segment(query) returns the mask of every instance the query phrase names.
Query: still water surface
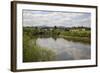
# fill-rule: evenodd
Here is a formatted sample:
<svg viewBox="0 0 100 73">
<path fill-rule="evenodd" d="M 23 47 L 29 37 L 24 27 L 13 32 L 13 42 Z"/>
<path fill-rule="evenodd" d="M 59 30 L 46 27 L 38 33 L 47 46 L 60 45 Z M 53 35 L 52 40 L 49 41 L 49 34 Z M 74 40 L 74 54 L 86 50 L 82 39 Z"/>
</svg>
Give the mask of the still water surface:
<svg viewBox="0 0 100 73">
<path fill-rule="evenodd" d="M 86 44 L 78 42 L 70 41 L 63 38 L 57 38 L 55 39 L 51 37 L 49 38 L 37 38 L 36 41 L 36 45 L 38 45 L 40 47 L 44 48 L 48 48 L 52 50 L 56 53 L 56 60 L 73 60 L 86 59 L 90 59 L 91 57 L 91 51 L 90 44 Z"/>
</svg>

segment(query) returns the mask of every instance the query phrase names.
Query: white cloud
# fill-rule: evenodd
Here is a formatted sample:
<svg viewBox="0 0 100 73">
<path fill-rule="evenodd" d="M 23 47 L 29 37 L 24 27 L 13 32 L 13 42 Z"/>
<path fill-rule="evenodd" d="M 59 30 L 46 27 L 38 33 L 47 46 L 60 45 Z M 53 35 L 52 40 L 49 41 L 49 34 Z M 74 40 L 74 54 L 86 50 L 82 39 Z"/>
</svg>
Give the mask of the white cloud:
<svg viewBox="0 0 100 73">
<path fill-rule="evenodd" d="M 91 19 L 90 13 L 83 13 L 69 12 L 58 12 L 44 11 L 35 11 L 23 10 L 23 26 L 40 26 L 44 25 L 49 26 L 64 26 L 68 27 L 77 26 L 85 26 L 90 27 L 91 22 L 90 18 Z"/>
</svg>

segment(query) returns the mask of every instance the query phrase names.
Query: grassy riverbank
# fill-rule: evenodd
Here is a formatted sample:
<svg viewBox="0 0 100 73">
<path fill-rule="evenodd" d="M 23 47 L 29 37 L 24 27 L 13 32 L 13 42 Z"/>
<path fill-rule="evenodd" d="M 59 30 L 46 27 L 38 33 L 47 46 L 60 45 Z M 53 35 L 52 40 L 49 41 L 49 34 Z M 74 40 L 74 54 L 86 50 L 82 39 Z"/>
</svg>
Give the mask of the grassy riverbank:
<svg viewBox="0 0 100 73">
<path fill-rule="evenodd" d="M 56 27 L 47 29 L 42 28 L 30 27 L 25 27 L 23 28 L 24 34 L 25 34 L 29 36 L 31 38 L 38 37 L 39 35 L 42 36 L 47 36 L 58 37 L 56 38 L 60 37 L 70 40 L 78 42 L 89 43 L 91 42 L 91 32 L 89 31 L 92 31 L 88 28 L 84 29 L 86 28 L 75 28 L 71 29 L 73 28 L 67 29 L 61 29 Z"/>
<path fill-rule="evenodd" d="M 56 27 L 47 29 L 45 28 L 29 27 L 23 27 L 23 62 L 32 62 L 47 61 L 54 60 L 56 55 L 56 53 L 52 50 L 48 48 L 43 48 L 36 45 L 36 43 L 31 43 L 30 41 L 33 40 L 35 42 L 36 42 L 36 39 L 39 38 L 37 37 L 41 35 L 42 37 L 44 36 L 48 37 L 51 36 L 55 38 L 59 38 L 60 37 L 66 39 L 70 41 L 79 42 L 89 44 L 91 43 L 91 34 L 90 29 L 81 28 L 65 29 L 58 28 Z"/>
<path fill-rule="evenodd" d="M 23 52 L 23 62 L 33 62 L 46 61 L 54 60 L 55 58 L 55 52 L 47 48 L 42 48 L 38 46 L 35 44 L 36 43 L 35 39 L 36 41 L 35 37 L 34 39 L 32 39 L 28 36 L 25 34 L 24 33 L 23 40 L 23 49 L 24 47 Z M 31 43 L 31 40 L 35 41 L 34 42 L 34 43 Z"/>
</svg>

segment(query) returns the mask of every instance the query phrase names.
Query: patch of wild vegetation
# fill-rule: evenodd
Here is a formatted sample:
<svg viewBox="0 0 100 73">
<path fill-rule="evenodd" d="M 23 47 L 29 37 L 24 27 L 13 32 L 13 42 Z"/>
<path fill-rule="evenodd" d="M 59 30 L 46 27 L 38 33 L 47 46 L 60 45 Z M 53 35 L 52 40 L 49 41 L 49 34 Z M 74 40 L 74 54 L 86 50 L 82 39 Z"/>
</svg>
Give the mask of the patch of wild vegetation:
<svg viewBox="0 0 100 73">
<path fill-rule="evenodd" d="M 55 52 L 47 48 L 42 48 L 36 45 L 37 44 L 32 44 L 32 45 L 31 47 L 29 43 L 31 39 L 31 38 L 28 34 L 24 33 L 23 36 L 23 62 L 33 62 L 46 61 L 54 60 L 55 58 Z M 35 39 L 34 40 L 35 42 Z"/>
<path fill-rule="evenodd" d="M 32 27 L 24 27 L 24 32 L 25 32 L 32 38 L 33 37 L 37 37 L 39 35 L 48 36 L 46 35 L 56 37 L 61 37 L 69 40 L 73 39 L 71 40 L 74 41 L 86 43 L 90 43 L 91 42 L 90 37 L 91 39 L 91 29 L 89 28 L 84 27 L 80 27 L 74 28 L 76 27 L 70 28 L 60 28 L 59 26 L 59 28 L 55 26 L 55 27 L 50 28 L 46 28 Z"/>
</svg>

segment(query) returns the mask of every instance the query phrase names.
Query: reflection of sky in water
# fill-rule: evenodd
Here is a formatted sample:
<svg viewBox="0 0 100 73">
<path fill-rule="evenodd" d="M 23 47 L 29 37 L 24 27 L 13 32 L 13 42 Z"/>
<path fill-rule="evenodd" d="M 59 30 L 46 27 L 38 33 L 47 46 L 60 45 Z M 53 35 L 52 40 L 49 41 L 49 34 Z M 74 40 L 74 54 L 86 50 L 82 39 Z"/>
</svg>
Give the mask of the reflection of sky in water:
<svg viewBox="0 0 100 73">
<path fill-rule="evenodd" d="M 88 45 L 81 43 L 74 42 L 66 40 L 62 38 L 59 38 L 55 40 L 52 38 L 38 38 L 36 41 L 36 43 L 38 46 L 47 48 L 51 49 L 56 52 L 57 55 L 56 59 L 59 60 L 65 60 L 80 59 L 90 59 L 91 52 L 90 47 L 90 45 Z"/>
</svg>

